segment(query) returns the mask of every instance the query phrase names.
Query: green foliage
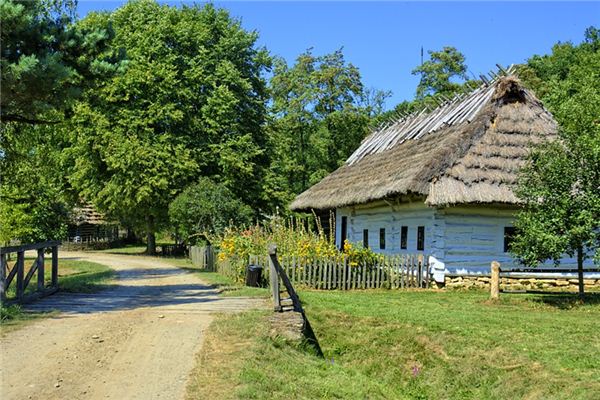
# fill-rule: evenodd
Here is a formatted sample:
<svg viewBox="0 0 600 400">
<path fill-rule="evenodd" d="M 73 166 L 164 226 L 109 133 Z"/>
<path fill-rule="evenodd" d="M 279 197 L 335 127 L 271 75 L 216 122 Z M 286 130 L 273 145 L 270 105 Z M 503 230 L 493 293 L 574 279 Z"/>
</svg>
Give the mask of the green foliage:
<svg viewBox="0 0 600 400">
<path fill-rule="evenodd" d="M 454 47 L 447 46 L 439 51 L 428 51 L 430 58 L 412 71 L 412 75 L 420 75 L 421 79 L 417 88 L 417 99 L 422 99 L 428 95 L 439 94 L 452 97 L 457 92 L 461 89 L 461 84 L 451 81 L 457 78 L 467 80 L 466 71 L 465 56 Z"/>
<path fill-rule="evenodd" d="M 166 223 L 168 206 L 178 193 L 199 176 L 207 176 L 221 182 L 239 198 L 257 211 L 262 208 L 261 177 L 268 160 L 264 152 L 266 140 L 262 131 L 266 110 L 266 85 L 261 75 L 270 62 L 266 51 L 255 48 L 257 33 L 244 31 L 239 22 L 230 18 L 227 12 L 211 5 L 175 8 L 145 0 L 131 2 L 109 14 L 92 14 L 81 22 L 82 26 L 103 28 L 110 25 L 116 33 L 110 44 L 110 53 L 125 52 L 126 58 L 116 75 L 85 95 L 85 100 L 76 106 L 76 114 L 73 119 L 74 145 L 71 154 L 74 160 L 72 183 L 101 210 L 142 231 L 151 234 Z"/>
<path fill-rule="evenodd" d="M 191 185 L 175 198 L 169 207 L 169 214 L 170 220 L 179 233 L 189 244 L 194 244 L 196 240 L 201 239 L 201 235 L 209 236 L 222 234 L 225 229 L 230 226 L 242 226 L 251 224 L 253 210 L 235 197 L 232 192 L 222 184 L 218 184 L 207 178 L 201 178 L 198 183 Z"/>
<path fill-rule="evenodd" d="M 521 71 L 525 72 L 524 80 L 543 94 L 542 100 L 558 121 L 560 129 L 558 142 L 542 146 L 533 152 L 528 166 L 524 169 L 519 181 L 518 195 L 525 202 L 526 208 L 519 215 L 515 225 L 520 229 L 512 251 L 527 264 L 533 265 L 548 259 L 559 260 L 564 253 L 573 255 L 580 251 L 584 258 L 593 253 L 600 261 L 600 113 L 600 43 L 597 30 L 590 28 L 586 33 L 586 41 L 577 47 L 569 43 L 556 45 L 551 56 L 533 56 Z"/>
<path fill-rule="evenodd" d="M 322 56 L 315 56 L 310 49 L 298 57 L 295 64 L 290 67 L 281 59 L 276 60 L 271 85 L 273 101 L 272 109 L 273 121 L 269 127 L 274 155 L 270 172 L 266 179 L 265 186 L 269 197 L 276 199 L 278 204 L 286 204 L 295 195 L 306 189 L 343 164 L 347 157 L 356 149 L 367 132 L 371 117 L 382 109 L 383 102 L 389 93 L 364 89 L 359 72 L 354 65 L 346 62 L 341 50 Z"/>
<path fill-rule="evenodd" d="M 81 88 L 85 86 L 97 76 L 111 71 L 113 67 L 110 61 L 96 57 L 102 50 L 110 34 L 109 26 L 98 29 L 82 29 L 73 25 L 76 5 L 76 1 L 68 0 L 0 0 L 0 13 L 2 17 L 0 28 L 0 38 L 2 45 L 0 67 L 2 71 L 1 78 L 1 115 L 3 122 L 43 123 L 49 121 L 60 121 L 60 114 L 68 110 L 73 101 L 81 92 Z"/>
<path fill-rule="evenodd" d="M 0 137 L 0 169 L 3 173 L 0 188 L 0 243 L 7 243 L 14 239 L 26 243 L 65 238 L 68 218 L 68 211 L 73 202 L 63 170 L 63 158 L 60 151 L 64 144 L 64 136 L 61 130 L 42 125 L 29 125 L 12 123 L 3 125 Z"/>
<path fill-rule="evenodd" d="M 2 304 L 0 307 L 0 321 L 7 321 L 15 319 L 19 317 L 21 313 L 21 307 L 18 305 L 6 305 Z"/>
<path fill-rule="evenodd" d="M 421 76 L 415 99 L 401 102 L 395 106 L 393 110 L 378 115 L 374 120 L 374 124 L 379 125 L 396 120 L 399 115 L 405 115 L 421 111 L 425 109 L 432 110 L 456 95 L 464 91 L 468 91 L 482 83 L 477 80 L 468 80 L 466 74 L 467 68 L 464 55 L 453 47 L 445 47 L 440 51 L 429 51 L 430 59 L 414 69 L 411 73 Z"/>
</svg>

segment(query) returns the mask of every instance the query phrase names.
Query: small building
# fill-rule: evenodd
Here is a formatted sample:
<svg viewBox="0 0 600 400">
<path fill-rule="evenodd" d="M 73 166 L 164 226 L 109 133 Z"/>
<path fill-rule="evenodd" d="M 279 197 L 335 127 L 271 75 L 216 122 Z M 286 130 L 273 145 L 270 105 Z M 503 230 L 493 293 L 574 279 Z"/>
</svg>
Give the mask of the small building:
<svg viewBox="0 0 600 400">
<path fill-rule="evenodd" d="M 488 273 L 492 259 L 501 262 L 503 269 L 520 267 L 508 251 L 514 230 L 513 221 L 520 204 L 513 190 L 520 169 L 525 163 L 531 146 L 557 137 L 557 123 L 532 92 L 524 88 L 515 76 L 504 76 L 443 104 L 433 111 L 410 115 L 371 133 L 341 167 L 298 196 L 291 204 L 291 210 L 336 211 L 336 242 L 340 247 L 345 240 L 371 247 L 376 252 L 395 254 L 422 252 L 431 256 L 430 260 L 436 269 L 455 274 Z M 563 259 L 561 268 L 575 268 L 576 260 Z"/>
<path fill-rule="evenodd" d="M 109 242 L 119 239 L 119 227 L 117 223 L 106 220 L 104 216 L 97 211 L 91 204 L 84 203 L 72 210 L 70 217 L 70 222 L 68 226 L 68 233 L 67 242 L 78 243 Z"/>
</svg>

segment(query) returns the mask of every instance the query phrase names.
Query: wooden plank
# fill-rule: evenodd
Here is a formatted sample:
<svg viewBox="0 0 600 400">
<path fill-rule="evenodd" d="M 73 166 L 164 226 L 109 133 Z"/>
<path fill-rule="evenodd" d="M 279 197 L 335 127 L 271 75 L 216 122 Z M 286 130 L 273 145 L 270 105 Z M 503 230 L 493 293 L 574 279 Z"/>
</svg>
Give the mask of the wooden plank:
<svg viewBox="0 0 600 400">
<path fill-rule="evenodd" d="M 5 279 L 5 283 L 4 287 L 5 291 L 8 291 L 8 289 L 14 278 L 15 277 L 18 270 L 16 261 L 15 263 L 13 266 L 13 267 L 8 274 Z"/>
<path fill-rule="evenodd" d="M 276 273 L 282 281 L 293 303 L 294 309 L 295 311 L 300 312 L 304 315 L 304 311 L 301 305 L 299 298 L 288 277 L 284 270 L 282 269 L 277 257 L 276 248 L 275 244 L 274 245 L 269 246 L 269 255 L 271 262 L 275 268 Z"/>
<path fill-rule="evenodd" d="M 367 266 L 365 262 L 362 267 L 361 280 L 362 278 L 361 287 L 362 289 L 366 289 L 366 280 Z"/>
<path fill-rule="evenodd" d="M 54 287 L 58 287 L 58 246 L 54 246 L 53 245 L 52 250 L 51 281 L 51 286 Z"/>
<path fill-rule="evenodd" d="M 9 283 L 7 283 L 7 276 L 6 272 L 7 268 L 7 259 L 5 254 L 0 254 L 0 300 L 3 301 L 6 299 L 6 292 L 8 288 Z"/>
<path fill-rule="evenodd" d="M 45 286 L 45 259 L 44 248 L 37 250 L 38 266 L 37 286 L 37 290 L 43 290 Z"/>
<path fill-rule="evenodd" d="M 45 242 L 30 244 L 15 246 L 0 247 L 0 254 L 5 254 L 17 252 L 23 252 L 29 250 L 36 250 L 45 248 L 49 247 L 58 246 L 61 244 L 61 241 L 47 241 Z"/>
<path fill-rule="evenodd" d="M 426 277 L 425 283 L 425 287 L 428 288 L 429 288 L 430 273 L 429 268 L 429 257 L 425 257 L 426 262 L 425 260 L 424 262 L 426 266 L 425 273 L 426 273 L 425 277 Z"/>
<path fill-rule="evenodd" d="M 347 257 L 344 256 L 342 259 L 342 284 L 341 288 L 342 290 L 346 290 L 348 288 L 347 279 Z"/>
<path fill-rule="evenodd" d="M 279 280 L 275 265 L 271 258 L 269 258 L 270 282 L 271 290 L 273 301 L 273 305 L 274 311 L 282 311 L 280 293 Z"/>
<path fill-rule="evenodd" d="M 24 294 L 25 285 L 24 276 L 24 251 L 19 251 L 17 254 L 17 262 L 15 266 L 17 270 L 16 294 L 18 301 L 22 301 Z"/>
</svg>

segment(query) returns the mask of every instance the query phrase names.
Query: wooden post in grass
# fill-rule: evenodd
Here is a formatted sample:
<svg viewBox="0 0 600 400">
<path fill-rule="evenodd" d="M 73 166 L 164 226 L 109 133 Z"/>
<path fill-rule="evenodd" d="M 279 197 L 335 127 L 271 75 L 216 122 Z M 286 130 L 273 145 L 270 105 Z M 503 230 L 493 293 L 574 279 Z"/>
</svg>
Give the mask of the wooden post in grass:
<svg viewBox="0 0 600 400">
<path fill-rule="evenodd" d="M 491 299 L 498 299 L 499 297 L 499 281 L 500 267 L 500 263 L 494 260 L 491 264 L 491 280 L 490 284 L 491 288 L 491 292 L 490 295 Z"/>
</svg>

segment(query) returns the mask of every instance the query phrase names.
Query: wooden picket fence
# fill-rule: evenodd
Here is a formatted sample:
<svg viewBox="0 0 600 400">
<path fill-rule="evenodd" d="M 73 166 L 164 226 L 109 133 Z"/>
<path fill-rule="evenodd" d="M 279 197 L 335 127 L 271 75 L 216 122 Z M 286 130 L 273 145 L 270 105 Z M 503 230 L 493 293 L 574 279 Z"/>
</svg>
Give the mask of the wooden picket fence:
<svg viewBox="0 0 600 400">
<path fill-rule="evenodd" d="M 429 288 L 430 280 L 429 266 L 425 254 L 419 254 L 393 255 L 382 255 L 377 262 L 370 264 L 355 265 L 350 263 L 346 257 L 342 256 L 328 258 L 324 257 L 317 259 L 301 257 L 278 255 L 280 264 L 294 286 L 313 289 L 334 290 L 370 289 L 385 288 L 395 289 L 406 288 Z M 190 254 L 194 265 L 212 271 L 216 271 L 238 281 L 244 276 L 246 265 L 258 265 L 262 267 L 263 283 L 268 286 L 269 279 L 269 258 L 268 254 L 251 256 L 248 260 L 234 259 L 218 260 L 211 247 L 190 247 Z"/>
</svg>

